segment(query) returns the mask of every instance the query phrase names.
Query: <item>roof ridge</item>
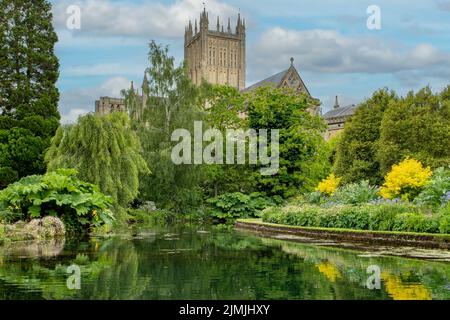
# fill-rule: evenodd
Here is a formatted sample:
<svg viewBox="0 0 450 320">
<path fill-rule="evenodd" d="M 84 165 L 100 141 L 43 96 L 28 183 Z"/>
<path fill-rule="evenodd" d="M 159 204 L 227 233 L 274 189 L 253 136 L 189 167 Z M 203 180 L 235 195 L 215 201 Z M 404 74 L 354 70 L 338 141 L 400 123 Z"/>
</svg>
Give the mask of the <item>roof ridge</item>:
<svg viewBox="0 0 450 320">
<path fill-rule="evenodd" d="M 265 83 L 270 83 L 279 82 L 281 81 L 285 74 L 289 71 L 291 67 L 288 68 L 288 69 L 281 71 L 270 76 L 264 79 L 259 81 L 248 87 L 242 90 L 243 91 L 247 91 L 260 86 Z M 282 75 L 284 75 L 279 79 L 278 78 Z M 278 80 L 279 81 L 276 81 L 274 80 Z"/>
<path fill-rule="evenodd" d="M 325 118 L 330 118 L 343 116 L 347 116 L 353 114 L 353 112 L 352 111 L 357 108 L 357 105 L 353 104 L 348 105 L 344 106 L 334 109 L 332 109 L 327 112 L 322 116 Z"/>
</svg>

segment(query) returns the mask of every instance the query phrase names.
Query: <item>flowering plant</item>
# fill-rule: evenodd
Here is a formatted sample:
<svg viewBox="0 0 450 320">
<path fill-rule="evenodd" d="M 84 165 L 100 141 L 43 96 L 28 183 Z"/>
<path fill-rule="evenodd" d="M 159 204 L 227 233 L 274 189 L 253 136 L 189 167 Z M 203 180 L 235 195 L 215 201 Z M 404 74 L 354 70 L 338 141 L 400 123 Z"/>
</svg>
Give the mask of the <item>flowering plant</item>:
<svg viewBox="0 0 450 320">
<path fill-rule="evenodd" d="M 340 183 L 341 179 L 340 177 L 336 177 L 334 174 L 330 174 L 327 178 L 321 181 L 316 189 L 316 190 L 325 195 L 329 196 L 333 195 Z"/>
<path fill-rule="evenodd" d="M 412 200 L 412 199 L 419 194 L 422 189 L 429 181 L 432 174 L 430 167 L 423 167 L 419 161 L 411 158 L 406 158 L 405 160 L 393 166 L 391 170 L 385 177 L 385 182 L 380 190 L 380 194 L 383 198 L 392 199 L 399 197 L 406 201 Z"/>
</svg>

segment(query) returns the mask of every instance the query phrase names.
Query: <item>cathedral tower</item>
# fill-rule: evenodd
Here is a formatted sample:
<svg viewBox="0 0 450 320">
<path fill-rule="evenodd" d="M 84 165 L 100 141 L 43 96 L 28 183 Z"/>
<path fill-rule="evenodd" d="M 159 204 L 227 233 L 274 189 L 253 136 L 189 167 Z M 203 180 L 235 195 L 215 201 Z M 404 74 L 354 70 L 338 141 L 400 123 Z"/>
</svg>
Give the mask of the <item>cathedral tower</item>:
<svg viewBox="0 0 450 320">
<path fill-rule="evenodd" d="M 231 29 L 231 22 L 229 18 L 226 30 L 221 22 L 218 16 L 217 21 L 216 30 L 209 30 L 209 16 L 205 8 L 200 16 L 199 25 L 199 29 L 195 19 L 194 26 L 190 20 L 185 30 L 184 55 L 192 82 L 197 85 L 201 84 L 203 79 L 212 84 L 219 84 L 232 86 L 240 90 L 245 89 L 245 79 L 246 61 L 245 44 L 246 40 L 245 27 L 245 20 L 241 20 L 240 14 L 238 15 L 237 24 L 235 31 Z"/>
</svg>

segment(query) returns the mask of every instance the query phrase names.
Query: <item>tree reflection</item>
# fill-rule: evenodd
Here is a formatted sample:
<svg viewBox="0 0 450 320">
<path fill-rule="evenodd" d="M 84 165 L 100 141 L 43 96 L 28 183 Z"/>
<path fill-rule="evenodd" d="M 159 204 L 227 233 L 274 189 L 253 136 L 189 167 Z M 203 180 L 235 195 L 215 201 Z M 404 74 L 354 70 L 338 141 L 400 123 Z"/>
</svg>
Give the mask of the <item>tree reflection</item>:
<svg viewBox="0 0 450 320">
<path fill-rule="evenodd" d="M 341 249 L 262 238 L 253 235 L 220 228 L 212 228 L 206 232 L 198 232 L 198 227 L 186 226 L 147 230 L 109 239 L 94 239 L 84 242 L 66 242 L 63 249 L 36 246 L 15 251 L 7 247 L 0 247 L 0 298 L 9 299 L 257 299 L 449 299 L 449 292 L 446 288 L 450 278 L 450 270 L 448 263 L 416 260 L 396 257 L 361 257 L 359 252 Z M 368 265 L 378 265 L 382 271 L 382 286 L 380 290 L 370 290 L 366 288 L 367 270 Z M 67 267 L 75 263 L 81 267 L 81 290 L 70 290 L 66 288 Z"/>
</svg>

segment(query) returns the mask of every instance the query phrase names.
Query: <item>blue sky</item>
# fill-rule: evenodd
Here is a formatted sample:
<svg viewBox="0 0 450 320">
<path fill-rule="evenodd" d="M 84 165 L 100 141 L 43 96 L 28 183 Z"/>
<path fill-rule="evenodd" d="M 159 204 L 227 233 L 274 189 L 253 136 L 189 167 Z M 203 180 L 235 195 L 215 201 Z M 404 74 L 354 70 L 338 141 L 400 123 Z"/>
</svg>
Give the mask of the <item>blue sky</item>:
<svg viewBox="0 0 450 320">
<path fill-rule="evenodd" d="M 103 95 L 120 97 L 120 89 L 128 88 L 131 81 L 140 84 L 147 64 L 147 44 L 152 39 L 170 46 L 170 52 L 180 64 L 183 54 L 184 27 L 188 20 L 197 18 L 205 3 L 210 16 L 211 29 L 215 24 L 217 14 L 225 22 L 229 16 L 235 21 L 239 10 L 247 22 L 247 85 L 287 68 L 291 56 L 295 58 L 295 64 L 311 94 L 321 100 L 323 112 L 330 109 L 334 101 L 334 96 L 338 94 L 341 104 L 357 103 L 368 97 L 378 88 L 387 87 L 402 94 L 429 85 L 436 91 L 450 84 L 450 0 L 395 0 L 280 0 L 276 1 L 260 0 L 88 0 L 53 0 L 54 25 L 59 37 L 56 52 L 61 64 L 58 86 L 61 94 L 60 107 L 63 122 L 74 121 L 79 114 L 94 111 L 94 100 Z M 369 5 L 377 5 L 381 11 L 381 30 L 368 30 L 366 23 L 369 15 L 366 11 Z M 77 5 L 81 10 L 81 28 L 73 30 L 67 28 L 67 8 L 71 5 Z"/>
</svg>

